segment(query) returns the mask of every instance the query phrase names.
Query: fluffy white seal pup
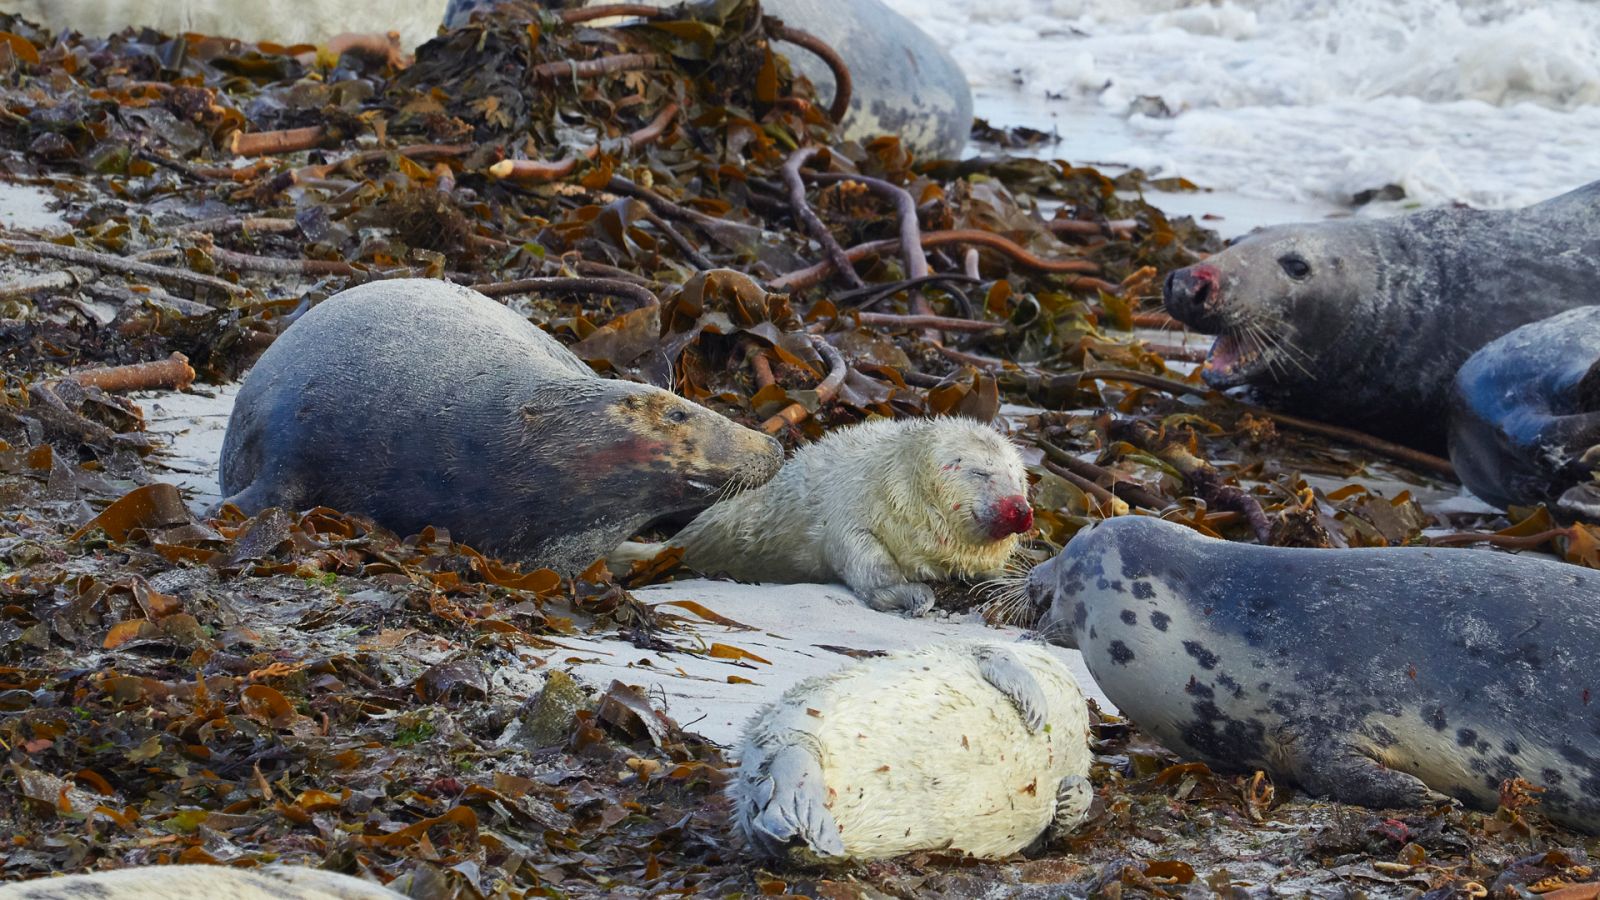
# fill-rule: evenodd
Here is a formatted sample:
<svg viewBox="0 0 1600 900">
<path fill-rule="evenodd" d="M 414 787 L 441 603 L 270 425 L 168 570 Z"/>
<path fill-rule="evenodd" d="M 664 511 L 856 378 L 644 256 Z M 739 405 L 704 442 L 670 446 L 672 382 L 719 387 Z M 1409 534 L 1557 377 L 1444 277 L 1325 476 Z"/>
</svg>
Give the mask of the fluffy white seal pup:
<svg viewBox="0 0 1600 900">
<path fill-rule="evenodd" d="M 1087 778 L 1091 759 L 1086 701 L 1067 666 L 1041 645 L 993 642 L 955 642 L 861 660 L 830 674 L 804 680 L 752 717 L 740 748 L 737 775 L 728 787 L 734 825 L 755 853 L 777 857 L 794 848 L 802 858 L 884 858 L 921 850 L 950 850 L 981 857 L 1002 857 L 1022 850 L 1047 831 L 1064 834 L 1085 820 L 1094 793 Z"/>
<path fill-rule="evenodd" d="M 405 896 L 376 883 L 325 870 L 292 866 L 272 866 L 250 869 L 213 865 L 161 865 L 134 867 L 16 883 L 0 886 L 0 900 L 399 900 Z"/>
<path fill-rule="evenodd" d="M 995 429 L 970 419 L 950 417 L 929 419 L 873 420 L 837 430 L 797 451 L 769 482 L 706 509 L 668 543 L 684 549 L 683 564 L 698 572 L 726 574 L 740 580 L 788 583 L 842 581 L 874 609 L 920 615 L 931 609 L 935 596 L 927 582 L 961 578 L 988 578 L 1001 575 L 1021 535 L 1033 527 L 1033 512 L 1028 503 L 1026 469 L 1014 444 Z M 667 545 L 628 543 L 609 556 L 618 567 L 653 556 Z"/>
</svg>

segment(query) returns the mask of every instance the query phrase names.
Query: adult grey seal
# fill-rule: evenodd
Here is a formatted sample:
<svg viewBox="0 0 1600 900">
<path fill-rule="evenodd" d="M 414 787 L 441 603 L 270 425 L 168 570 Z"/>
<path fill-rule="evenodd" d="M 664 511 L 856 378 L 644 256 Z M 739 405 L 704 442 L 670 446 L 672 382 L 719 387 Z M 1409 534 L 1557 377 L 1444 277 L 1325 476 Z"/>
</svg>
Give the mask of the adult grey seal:
<svg viewBox="0 0 1600 900">
<path fill-rule="evenodd" d="M 249 514 L 271 505 L 295 510 L 320 504 L 367 516 L 404 535 L 432 525 L 481 550 L 570 573 L 580 570 L 656 517 L 703 507 L 723 490 L 760 484 L 777 472 L 783 457 L 777 441 L 657 387 L 601 378 L 551 337 L 502 305 L 470 289 L 439 281 L 399 279 L 368 283 L 339 293 L 302 315 L 263 355 L 243 382 L 225 436 L 221 462 L 222 494 Z"/>
<path fill-rule="evenodd" d="M 705 510 L 668 543 L 684 549 L 683 564 L 700 572 L 725 574 L 747 581 L 789 582 L 843 581 L 871 608 L 922 616 L 935 602 L 931 581 L 1001 575 L 1022 534 L 1033 528 L 1025 465 L 1015 445 L 993 428 L 970 419 L 948 417 L 929 419 L 877 420 L 842 428 L 797 451 L 773 480 Z M 624 544 L 609 558 L 615 565 L 652 557 L 663 548 L 663 544 Z"/>
<path fill-rule="evenodd" d="M 845 139 L 862 140 L 885 134 L 898 136 L 906 147 L 920 157 L 957 158 L 968 139 L 973 120 L 973 101 L 969 83 L 956 61 L 925 32 L 879 0 L 761 0 L 762 12 L 819 37 L 839 54 L 850 72 L 852 87 L 851 105 L 842 125 Z M 812 52 L 786 41 L 776 45 L 797 73 L 805 76 L 816 86 L 819 98 L 825 102 L 833 97 L 837 86 L 831 69 Z M 452 27 L 466 21 L 473 10 L 493 6 L 496 0 L 451 0 L 445 21 Z M 608 0 L 593 0 L 565 4 L 547 1 L 547 5 L 599 6 Z M 651 6 L 672 7 L 676 0 L 645 0 Z"/>
<path fill-rule="evenodd" d="M 1357 220 L 1281 226 L 1257 231 L 1203 262 L 1171 273 L 1164 284 L 1167 311 L 1198 331 L 1217 334 L 1202 374 L 1216 388 L 1250 384 L 1273 406 L 1360 428 L 1425 449 L 1442 449 L 1451 379 L 1470 353 L 1515 328 L 1579 306 L 1600 302 L 1600 181 L 1539 204 L 1518 210 L 1433 209 L 1389 220 Z"/>
<path fill-rule="evenodd" d="M 1591 660 L 1600 641 L 1600 572 L 1562 563 L 1483 550 L 1414 548 L 1330 550 L 1262 547 L 1207 538 L 1179 524 L 1143 517 L 1122 517 L 1079 532 L 1059 555 L 1029 573 L 1028 596 L 1043 613 L 1040 632 L 1051 641 L 1077 647 L 1100 689 L 1137 726 L 1173 751 L 1227 771 L 1262 770 L 1317 795 L 1378 808 L 1416 806 L 1442 793 L 1493 810 L 1502 781 L 1518 776 L 1545 788 L 1540 808 L 1559 824 L 1600 832 L 1600 675 Z"/>
<path fill-rule="evenodd" d="M 1064 835 L 1084 821 L 1092 801 L 1086 701 L 1068 667 L 1045 646 L 991 642 L 954 642 L 857 661 L 832 673 L 804 680 L 752 717 L 738 752 L 740 768 L 728 787 L 734 824 L 751 848 L 764 855 L 783 856 L 794 846 L 802 857 L 886 858 L 920 850 L 953 850 L 981 857 L 1008 856 L 1033 843 L 1043 831 Z"/>
<path fill-rule="evenodd" d="M 1568 513 L 1600 519 L 1600 371 L 1600 307 L 1582 307 L 1522 327 L 1487 344 L 1465 362 L 1454 379 L 1450 418 L 1449 449 L 1459 479 L 1476 495 L 1499 506 L 1550 502 Z"/>
<path fill-rule="evenodd" d="M 405 896 L 379 884 L 330 871 L 297 866 L 268 866 L 248 869 L 217 865 L 161 865 L 134 867 L 0 885 L 0 900 L 200 900 L 399 900 Z"/>
</svg>

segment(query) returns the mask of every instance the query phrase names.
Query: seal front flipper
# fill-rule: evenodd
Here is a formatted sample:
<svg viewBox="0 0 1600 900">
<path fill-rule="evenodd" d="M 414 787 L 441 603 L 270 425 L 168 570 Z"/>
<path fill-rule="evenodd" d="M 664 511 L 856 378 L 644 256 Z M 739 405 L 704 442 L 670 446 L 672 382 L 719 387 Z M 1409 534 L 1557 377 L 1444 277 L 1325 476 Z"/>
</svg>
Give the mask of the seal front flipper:
<svg viewBox="0 0 1600 900">
<path fill-rule="evenodd" d="M 1086 777 L 1075 775 L 1064 778 L 1058 786 L 1056 804 L 1047 838 L 1053 843 L 1070 834 L 1088 818 L 1094 795 L 1093 785 Z"/>
<path fill-rule="evenodd" d="M 767 767 L 765 784 L 756 789 L 766 796 L 753 800 L 762 809 L 751 821 L 750 834 L 770 855 L 781 855 L 786 847 L 798 839 L 816 854 L 823 856 L 841 856 L 845 852 L 838 824 L 826 805 L 826 791 L 821 764 L 815 752 L 800 744 L 791 744 L 774 753 Z"/>
<path fill-rule="evenodd" d="M 871 608 L 881 611 L 899 611 L 910 617 L 920 617 L 933 608 L 935 598 L 932 589 L 926 584 L 906 581 L 894 559 L 876 536 L 864 531 L 859 531 L 839 538 L 845 543 L 844 550 L 836 555 L 843 561 L 839 577 Z"/>
<path fill-rule="evenodd" d="M 1415 808 L 1434 803 L 1448 802 L 1450 798 L 1433 790 L 1415 776 L 1385 766 L 1353 744 L 1333 737 L 1308 746 L 1301 757 L 1297 777 L 1302 787 L 1311 793 L 1338 801 L 1379 809 L 1390 808 Z"/>
<path fill-rule="evenodd" d="M 1048 706 L 1044 691 L 1022 661 L 1014 654 L 1003 647 L 981 646 L 974 649 L 980 672 L 984 678 L 1015 705 L 1029 731 L 1037 732 L 1043 727 Z"/>
</svg>

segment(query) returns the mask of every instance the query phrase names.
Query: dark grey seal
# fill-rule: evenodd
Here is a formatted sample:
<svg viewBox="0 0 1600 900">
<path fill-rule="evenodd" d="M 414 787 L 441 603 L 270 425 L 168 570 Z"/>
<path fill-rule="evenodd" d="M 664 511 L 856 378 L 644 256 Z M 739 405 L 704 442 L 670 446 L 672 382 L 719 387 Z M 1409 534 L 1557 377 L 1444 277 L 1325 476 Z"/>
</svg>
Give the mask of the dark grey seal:
<svg viewBox="0 0 1600 900">
<path fill-rule="evenodd" d="M 1169 314 L 1201 332 L 1218 334 L 1202 373 L 1213 387 L 1253 386 L 1269 405 L 1362 429 L 1429 450 L 1443 449 L 1450 383 L 1460 365 L 1478 348 L 1513 329 L 1576 307 L 1600 302 L 1600 186 L 1600 181 L 1528 208 L 1504 211 L 1434 209 L 1390 220 L 1357 220 L 1280 226 L 1257 231 L 1204 262 L 1169 274 L 1164 289 Z"/>
<path fill-rule="evenodd" d="M 1332 550 L 1262 547 L 1207 538 L 1182 525 L 1145 517 L 1122 517 L 1078 533 L 1060 555 L 1031 571 L 1026 588 L 1041 615 L 1041 636 L 1081 651 L 1087 667 L 1108 698 L 1140 728 L 1171 750 L 1227 772 L 1262 770 L 1317 795 L 1378 808 L 1413 807 L 1445 793 L 1484 810 L 1496 807 L 1500 782 L 1517 776 L 1546 788 L 1540 808 L 1558 823 L 1600 833 L 1600 671 L 1592 662 L 1600 642 L 1600 572 L 1556 562 L 1484 550 L 1411 548 Z"/>
<path fill-rule="evenodd" d="M 1452 394 L 1449 441 L 1450 456 L 1461 482 L 1483 499 L 1500 506 L 1549 502 L 1567 513 L 1600 519 L 1600 307 L 1581 307 L 1520 328 L 1484 346 L 1463 365 L 1455 377 Z"/>
<path fill-rule="evenodd" d="M 782 464 L 782 450 L 775 440 L 654 386 L 601 378 L 551 337 L 504 306 L 470 289 L 439 281 L 403 279 L 370 283 L 341 292 L 305 313 L 269 348 L 244 380 L 226 432 L 221 461 L 222 494 L 249 514 L 271 505 L 296 510 L 319 504 L 366 516 L 403 535 L 436 525 L 476 549 L 570 573 L 580 570 L 658 516 L 706 507 L 724 488 L 758 485 L 771 478 Z"/>
<path fill-rule="evenodd" d="M 842 125 L 845 139 L 863 140 L 880 135 L 896 135 L 917 157 L 958 158 L 968 139 L 973 121 L 973 101 L 969 84 L 958 64 L 930 36 L 879 0 L 762 0 L 762 12 L 817 36 L 838 52 L 850 72 L 853 85 L 851 105 Z M 836 88 L 832 71 L 816 55 L 794 44 L 779 42 L 776 46 L 797 72 L 812 81 L 823 104 L 831 100 Z M 466 22 L 472 11 L 493 6 L 496 0 L 451 0 L 444 19 L 448 28 Z M 609 0 L 563 3 L 545 1 L 550 6 L 599 6 Z M 673 6 L 672 0 L 644 0 L 654 6 Z"/>
</svg>

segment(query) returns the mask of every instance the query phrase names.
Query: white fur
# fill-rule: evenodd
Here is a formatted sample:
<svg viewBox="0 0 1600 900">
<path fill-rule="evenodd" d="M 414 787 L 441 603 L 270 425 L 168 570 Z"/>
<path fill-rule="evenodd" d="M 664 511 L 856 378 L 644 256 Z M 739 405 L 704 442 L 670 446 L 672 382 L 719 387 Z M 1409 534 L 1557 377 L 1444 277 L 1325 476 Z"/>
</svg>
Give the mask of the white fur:
<svg viewBox="0 0 1600 900">
<path fill-rule="evenodd" d="M 842 581 L 875 608 L 925 612 L 934 598 L 923 582 L 1000 575 L 1016 547 L 1017 535 L 994 540 L 986 530 L 995 506 L 1003 497 L 1027 495 L 1026 469 L 1016 447 L 995 429 L 967 418 L 872 420 L 832 432 L 819 441 L 798 450 L 770 482 L 710 507 L 673 538 L 670 544 L 685 548 L 684 565 L 701 572 L 726 574 L 741 580 L 775 582 Z M 624 544 L 610 559 L 622 563 L 655 555 L 661 545 Z"/>
<path fill-rule="evenodd" d="M 814 855 L 877 859 L 919 850 L 950 849 L 982 857 L 1006 856 L 1027 846 L 1056 821 L 1062 829 L 1076 826 L 1087 812 L 1089 759 L 1087 704 L 1069 669 L 1048 650 L 1038 645 L 991 642 L 957 642 L 855 662 L 834 673 L 805 680 L 756 714 L 745 730 L 736 778 L 729 787 L 735 825 L 755 850 L 781 852 L 768 827 L 779 807 L 799 810 L 795 837 Z M 1007 654 L 1032 681 L 1024 687 L 1044 701 L 1038 728 L 1030 728 L 1018 706 L 985 675 L 983 661 Z M 773 764 L 786 753 L 814 766 Z M 1068 797 L 1071 809 L 1057 809 L 1058 790 Z M 821 785 L 806 783 L 820 774 Z M 806 794 L 820 801 L 807 806 Z"/>
<path fill-rule="evenodd" d="M 341 33 L 399 31 L 403 48 L 411 49 L 436 35 L 449 0 L 184 0 L 0 0 L 0 11 L 14 13 L 53 30 L 73 29 L 91 36 L 111 34 L 129 27 L 147 27 L 170 34 L 193 32 L 254 42 L 269 41 L 281 44 L 320 44 Z"/>
<path fill-rule="evenodd" d="M 171 865 L 135 867 L 0 885 L 0 900 L 156 900 L 394 900 L 405 897 L 376 883 L 325 870 L 290 866 L 272 866 L 250 869 L 211 865 Z"/>
</svg>

